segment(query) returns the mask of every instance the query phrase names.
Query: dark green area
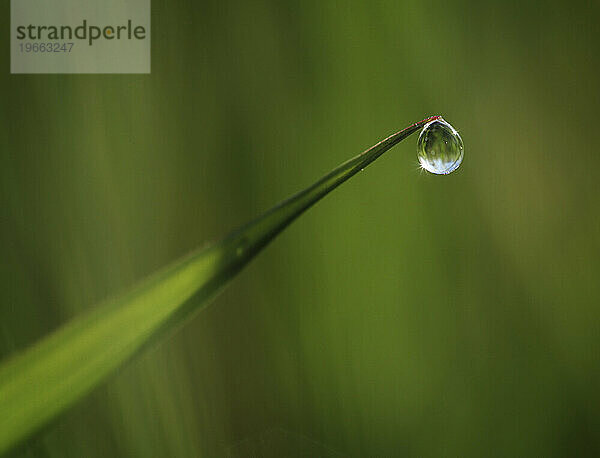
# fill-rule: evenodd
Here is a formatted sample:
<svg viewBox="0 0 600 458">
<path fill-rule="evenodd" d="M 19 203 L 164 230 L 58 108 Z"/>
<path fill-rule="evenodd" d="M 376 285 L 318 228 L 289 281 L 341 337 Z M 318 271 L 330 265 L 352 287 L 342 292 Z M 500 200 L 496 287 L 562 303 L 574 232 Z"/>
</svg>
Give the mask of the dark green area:
<svg viewBox="0 0 600 458">
<path fill-rule="evenodd" d="M 350 456 L 597 456 L 600 452 L 600 351 L 600 229 L 597 173 L 600 157 L 588 140 L 595 129 L 600 65 L 599 6 L 591 2 L 529 4 L 521 2 L 179 2 L 152 1 L 152 75 L 9 75 L 8 31 L 0 48 L 0 184 L 1 188 L 0 358 L 21 350 L 72 317 L 209 240 L 220 237 L 390 133 L 431 114 L 441 114 L 460 131 L 466 147 L 462 168 L 448 177 L 426 176 L 417 169 L 415 138 L 407 140 L 304 215 L 272 245 L 211 306 L 158 347 L 138 359 L 13 454 L 19 457 L 251 456 L 259 449 L 276 457 L 290 449 L 323 450 Z M 9 31 L 9 1 L 0 5 L 0 26 Z"/>
</svg>

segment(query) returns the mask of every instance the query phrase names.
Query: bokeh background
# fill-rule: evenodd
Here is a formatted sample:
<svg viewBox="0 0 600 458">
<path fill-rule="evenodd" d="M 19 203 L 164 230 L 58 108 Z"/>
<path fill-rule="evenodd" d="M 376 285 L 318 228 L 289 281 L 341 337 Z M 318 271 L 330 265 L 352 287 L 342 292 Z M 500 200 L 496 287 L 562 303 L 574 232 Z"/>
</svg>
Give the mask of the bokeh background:
<svg viewBox="0 0 600 458">
<path fill-rule="evenodd" d="M 465 163 L 447 178 L 428 175 L 418 169 L 414 135 L 303 215 L 259 256 L 214 303 L 176 333 L 126 366 L 101 387 L 13 453 L 14 457 L 479 456 L 598 456 L 600 452 L 600 195 L 596 113 L 600 102 L 600 4 L 595 1 L 506 2 L 290 1 L 275 0 L 212 2 L 152 0 L 152 75 L 9 75 L 9 1 L 0 4 L 0 52 L 1 256 L 0 359 L 24 348 L 68 320 L 180 256 L 245 222 L 382 138 L 431 114 L 441 114 L 460 131 L 465 143 Z"/>
</svg>

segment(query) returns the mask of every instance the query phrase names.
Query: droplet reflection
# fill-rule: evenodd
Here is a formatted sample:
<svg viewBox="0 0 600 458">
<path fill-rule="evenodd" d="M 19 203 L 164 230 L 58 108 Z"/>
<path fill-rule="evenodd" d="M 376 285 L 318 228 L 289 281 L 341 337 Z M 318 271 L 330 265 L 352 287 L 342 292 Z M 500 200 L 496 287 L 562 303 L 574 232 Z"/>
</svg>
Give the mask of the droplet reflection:
<svg viewBox="0 0 600 458">
<path fill-rule="evenodd" d="M 448 174 L 454 171 L 461 165 L 464 155 L 463 142 L 459 134 L 451 125 L 441 118 L 438 118 L 425 125 L 419 136 L 417 146 L 418 159 L 422 168 L 434 174 Z"/>
</svg>

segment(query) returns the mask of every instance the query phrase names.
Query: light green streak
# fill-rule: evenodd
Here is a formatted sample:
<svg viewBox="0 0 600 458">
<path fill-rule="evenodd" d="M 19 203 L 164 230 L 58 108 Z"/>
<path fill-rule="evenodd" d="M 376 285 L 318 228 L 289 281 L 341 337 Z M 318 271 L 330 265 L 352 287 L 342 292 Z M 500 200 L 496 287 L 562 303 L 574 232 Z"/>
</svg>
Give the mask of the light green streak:
<svg viewBox="0 0 600 458">
<path fill-rule="evenodd" d="M 375 160 L 383 153 L 436 117 L 418 122 L 389 137 L 368 150 L 344 163 L 311 186 L 278 205 L 247 225 L 206 249 L 192 254 L 143 281 L 126 294 L 106 301 L 87 313 L 73 320 L 21 353 L 4 362 L 0 368 L 0 454 L 4 453 L 77 401 L 138 352 L 207 304 L 211 298 L 281 231 L 308 208 L 342 183 Z"/>
</svg>

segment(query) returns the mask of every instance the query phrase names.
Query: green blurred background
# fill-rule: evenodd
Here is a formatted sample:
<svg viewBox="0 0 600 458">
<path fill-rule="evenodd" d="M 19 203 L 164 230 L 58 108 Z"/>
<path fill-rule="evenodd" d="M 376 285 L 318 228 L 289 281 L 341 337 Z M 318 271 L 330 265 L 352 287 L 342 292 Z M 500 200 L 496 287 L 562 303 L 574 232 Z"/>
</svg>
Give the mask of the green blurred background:
<svg viewBox="0 0 600 458">
<path fill-rule="evenodd" d="M 137 358 L 92 394 L 13 453 L 15 457 L 428 456 L 600 456 L 600 286 L 599 153 L 594 140 L 600 96 L 600 5 L 596 1 L 538 2 L 256 1 L 207 2 L 152 0 L 152 75 L 9 75 L 9 1 L 1 3 L 2 45 L 0 49 L 1 258 L 0 359 L 24 348 L 68 320 L 180 256 L 245 222 L 387 135 L 429 115 L 441 114 L 460 131 L 465 143 L 465 163 L 447 178 L 428 175 L 418 169 L 414 135 L 306 213 L 259 256 L 214 303 L 157 347 Z"/>
</svg>

